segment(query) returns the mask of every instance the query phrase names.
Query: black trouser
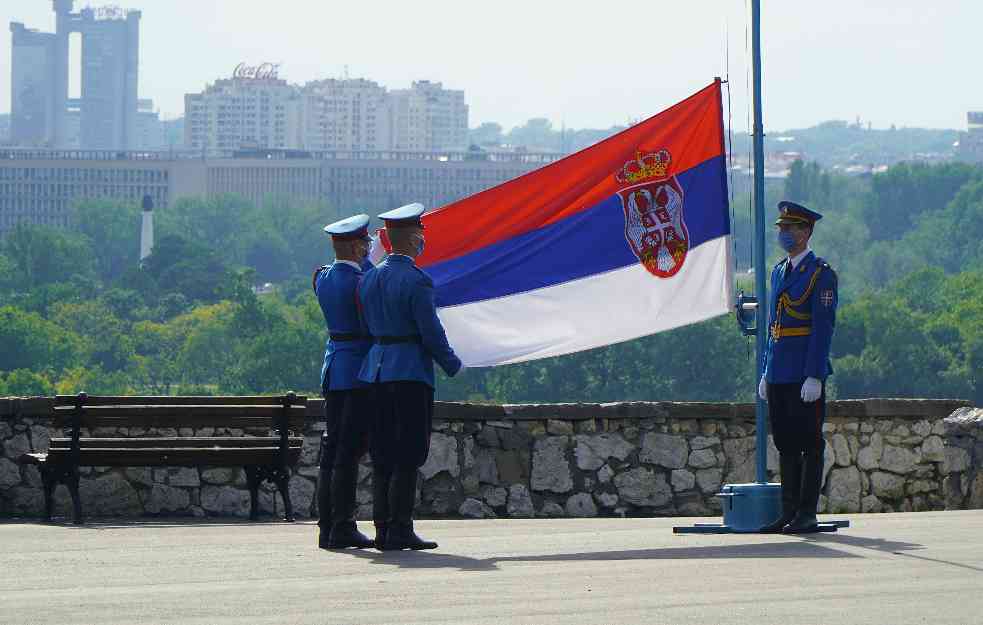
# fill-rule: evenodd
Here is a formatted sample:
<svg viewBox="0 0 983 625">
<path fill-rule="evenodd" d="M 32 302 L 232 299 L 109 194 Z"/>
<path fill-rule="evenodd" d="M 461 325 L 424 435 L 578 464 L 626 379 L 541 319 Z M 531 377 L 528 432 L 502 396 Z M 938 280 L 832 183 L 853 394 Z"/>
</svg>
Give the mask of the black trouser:
<svg viewBox="0 0 983 625">
<path fill-rule="evenodd" d="M 826 399 L 824 382 L 820 398 L 808 404 L 801 399 L 802 382 L 784 384 L 767 384 L 769 420 L 776 447 L 780 453 L 782 481 L 783 516 L 788 517 L 797 513 L 815 514 L 821 487 L 825 442 L 822 429 L 826 413 Z"/>
<path fill-rule="evenodd" d="M 359 461 L 367 450 L 373 411 L 371 390 L 367 388 L 325 392 L 325 417 L 326 427 L 321 440 L 321 451 L 318 490 L 319 526 L 328 530 L 332 523 L 353 520 L 355 511 L 355 495 Z"/>
<path fill-rule="evenodd" d="M 433 410 L 433 389 L 427 384 L 420 382 L 401 381 L 373 384 L 375 408 L 370 441 L 374 470 L 373 516 L 376 524 L 407 524 L 411 522 L 416 492 L 417 470 L 426 462 L 429 452 Z"/>
</svg>

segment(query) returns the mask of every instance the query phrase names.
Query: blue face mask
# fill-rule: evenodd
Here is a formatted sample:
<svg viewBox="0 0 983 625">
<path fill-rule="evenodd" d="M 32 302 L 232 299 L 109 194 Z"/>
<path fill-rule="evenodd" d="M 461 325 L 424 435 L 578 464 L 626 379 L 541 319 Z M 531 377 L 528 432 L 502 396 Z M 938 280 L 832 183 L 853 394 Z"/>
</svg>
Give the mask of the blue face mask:
<svg viewBox="0 0 983 625">
<path fill-rule="evenodd" d="M 789 231 L 779 231 L 778 236 L 779 245 L 787 252 L 789 252 L 796 247 L 796 241 L 794 235 Z"/>
<path fill-rule="evenodd" d="M 417 256 L 422 255 L 425 248 L 425 239 L 420 235 L 417 239 Z"/>
</svg>

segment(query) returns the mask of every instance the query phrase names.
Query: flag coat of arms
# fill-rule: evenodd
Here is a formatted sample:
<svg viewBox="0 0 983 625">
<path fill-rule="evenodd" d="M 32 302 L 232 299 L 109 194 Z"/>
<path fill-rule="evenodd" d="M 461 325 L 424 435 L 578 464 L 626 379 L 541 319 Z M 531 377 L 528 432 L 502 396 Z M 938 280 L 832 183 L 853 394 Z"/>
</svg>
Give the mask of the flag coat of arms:
<svg viewBox="0 0 983 625">
<path fill-rule="evenodd" d="M 438 312 L 451 344 L 466 366 L 491 366 L 561 355 L 641 337 L 728 313 L 732 303 L 733 278 L 730 254 L 730 233 L 720 80 L 674 106 L 599 143 L 532 172 L 424 215 L 427 242 L 417 264 L 433 278 Z"/>
</svg>

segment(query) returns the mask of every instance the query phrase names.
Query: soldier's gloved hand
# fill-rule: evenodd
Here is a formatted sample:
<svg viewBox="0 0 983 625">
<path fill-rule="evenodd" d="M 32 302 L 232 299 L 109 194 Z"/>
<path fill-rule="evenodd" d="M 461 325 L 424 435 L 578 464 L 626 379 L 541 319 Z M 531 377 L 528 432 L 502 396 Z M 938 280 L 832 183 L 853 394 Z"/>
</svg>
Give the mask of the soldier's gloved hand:
<svg viewBox="0 0 983 625">
<path fill-rule="evenodd" d="M 803 402 L 808 403 L 814 402 L 819 399 L 822 391 L 822 385 L 819 379 L 808 377 L 803 384 L 801 390 L 801 398 Z"/>
<path fill-rule="evenodd" d="M 765 376 L 762 376 L 759 382 L 758 389 L 758 395 L 763 401 L 767 401 L 767 381 Z"/>
</svg>

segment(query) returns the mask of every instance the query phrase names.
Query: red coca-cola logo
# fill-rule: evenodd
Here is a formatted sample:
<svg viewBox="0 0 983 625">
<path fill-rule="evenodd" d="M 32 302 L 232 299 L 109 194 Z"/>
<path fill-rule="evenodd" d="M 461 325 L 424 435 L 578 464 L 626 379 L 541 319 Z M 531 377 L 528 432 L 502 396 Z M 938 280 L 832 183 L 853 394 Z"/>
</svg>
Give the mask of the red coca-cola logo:
<svg viewBox="0 0 983 625">
<path fill-rule="evenodd" d="M 278 69 L 280 64 L 266 62 L 259 65 L 252 66 L 241 63 L 236 66 L 233 73 L 233 78 L 240 79 L 263 80 L 272 80 L 278 78 Z"/>
</svg>

